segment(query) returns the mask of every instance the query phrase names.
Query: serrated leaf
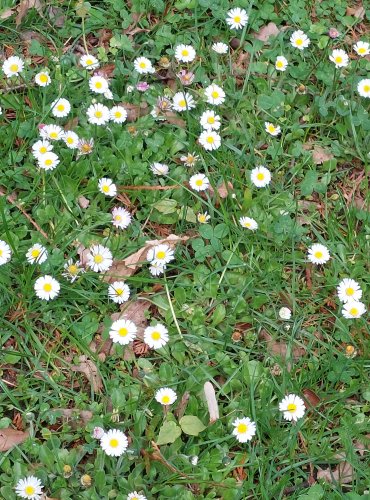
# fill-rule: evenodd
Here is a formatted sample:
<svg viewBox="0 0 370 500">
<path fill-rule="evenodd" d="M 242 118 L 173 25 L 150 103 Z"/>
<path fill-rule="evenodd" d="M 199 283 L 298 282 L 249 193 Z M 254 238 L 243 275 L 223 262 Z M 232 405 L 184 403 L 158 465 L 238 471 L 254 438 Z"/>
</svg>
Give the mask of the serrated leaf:
<svg viewBox="0 0 370 500">
<path fill-rule="evenodd" d="M 201 421 L 198 417 L 189 415 L 182 417 L 179 422 L 180 426 L 184 433 L 189 435 L 196 436 L 205 429 L 206 429 L 206 427 Z"/>
<path fill-rule="evenodd" d="M 170 444 L 174 442 L 181 434 L 181 430 L 179 426 L 174 422 L 170 421 L 171 422 L 166 422 L 161 426 L 158 437 L 156 443 L 158 446 L 166 444 Z"/>
</svg>

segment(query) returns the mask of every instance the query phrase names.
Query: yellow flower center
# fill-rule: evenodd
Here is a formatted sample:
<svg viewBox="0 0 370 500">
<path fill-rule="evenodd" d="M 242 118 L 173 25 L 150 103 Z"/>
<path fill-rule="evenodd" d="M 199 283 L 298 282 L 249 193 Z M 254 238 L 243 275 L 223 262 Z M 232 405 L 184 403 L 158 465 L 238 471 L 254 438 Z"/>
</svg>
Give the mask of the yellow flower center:
<svg viewBox="0 0 370 500">
<path fill-rule="evenodd" d="M 181 99 L 183 100 L 180 100 L 178 104 L 179 104 L 180 107 L 186 107 L 186 103 L 185 99 Z"/>
<path fill-rule="evenodd" d="M 155 332 L 152 332 L 151 336 L 153 340 L 159 340 L 161 338 L 161 334 L 157 331 L 153 331 Z"/>
<path fill-rule="evenodd" d="M 39 150 L 39 151 L 41 154 L 45 154 L 47 152 L 47 148 L 44 146 L 42 146 Z"/>
<path fill-rule="evenodd" d="M 202 223 L 206 222 L 206 216 L 203 214 L 199 214 L 198 217 L 198 221 Z"/>
<path fill-rule="evenodd" d="M 210 125 L 211 124 L 215 123 L 215 118 L 213 116 L 209 116 L 211 117 L 208 117 L 207 121 Z"/>
<path fill-rule="evenodd" d="M 101 118 L 102 116 L 102 112 L 100 111 L 95 111 L 95 117 L 97 118 Z"/>
<path fill-rule="evenodd" d="M 166 255 L 165 251 L 158 251 L 156 254 L 156 258 L 160 259 L 164 259 Z"/>
<path fill-rule="evenodd" d="M 26 495 L 34 495 L 35 493 L 35 488 L 33 486 L 29 485 L 25 487 L 25 491 L 24 489 Z"/>
<path fill-rule="evenodd" d="M 104 185 L 102 186 L 102 190 L 104 193 L 108 193 L 109 191 L 109 187 L 108 185 Z"/>
<path fill-rule="evenodd" d="M 188 56 L 189 55 L 189 51 L 187 49 L 183 49 L 182 52 L 182 56 Z"/>
<path fill-rule="evenodd" d="M 145 69 L 146 67 L 146 63 L 145 62 L 141 62 L 139 65 L 140 68 Z"/>
<path fill-rule="evenodd" d="M 284 64 L 282 64 L 284 63 L 280 60 L 276 62 L 276 66 L 279 68 L 282 68 Z"/>
<path fill-rule="evenodd" d="M 248 428 L 248 426 L 244 423 L 240 423 L 239 425 L 238 423 L 237 429 L 238 433 L 241 433 L 242 434 L 247 432 Z"/>
<path fill-rule="evenodd" d="M 203 185 L 203 180 L 201 179 L 197 179 L 195 182 L 195 184 L 199 187 Z"/>
<path fill-rule="evenodd" d="M 162 403 L 166 405 L 169 404 L 170 401 L 170 397 L 168 395 L 164 395 L 162 398 Z"/>
<path fill-rule="evenodd" d="M 16 64 L 12 64 L 10 67 L 10 70 L 13 72 L 17 72 L 19 68 L 20 67 Z"/>
<path fill-rule="evenodd" d="M 347 345 L 346 347 L 346 351 L 347 355 L 351 355 L 353 354 L 355 350 L 354 346 L 350 345 Z"/>
<path fill-rule="evenodd" d="M 45 161 L 45 165 L 47 166 L 51 166 L 53 162 L 52 161 L 51 159 L 46 159 Z"/>
<path fill-rule="evenodd" d="M 270 124 L 268 127 L 268 129 L 270 133 L 274 133 L 275 131 L 276 130 L 274 125 Z"/>
<path fill-rule="evenodd" d="M 321 259 L 323 256 L 323 252 L 319 251 L 316 251 L 314 255 L 316 257 L 314 258 Z"/>
<path fill-rule="evenodd" d="M 366 48 L 362 47 L 358 48 L 358 53 L 361 54 L 365 54 L 366 52 Z"/>
<path fill-rule="evenodd" d="M 370 85 L 364 85 L 363 89 L 365 93 L 366 91 L 366 93 L 370 92 Z"/>
<path fill-rule="evenodd" d="M 58 133 L 54 131 L 55 132 L 50 132 L 49 136 L 51 137 L 49 138 L 56 139 L 58 138 Z"/>
<path fill-rule="evenodd" d="M 355 291 L 354 290 L 352 287 L 350 287 L 346 289 L 346 295 L 351 296 L 353 295 Z"/>
<path fill-rule="evenodd" d="M 102 82 L 98 81 L 95 83 L 95 86 L 97 89 L 101 89 L 102 87 Z"/>
<path fill-rule="evenodd" d="M 116 119 L 121 118 L 122 114 L 120 111 L 116 111 L 114 116 L 115 116 Z"/>
<path fill-rule="evenodd" d="M 43 73 L 39 76 L 39 80 L 43 83 L 47 83 L 48 81 L 48 75 L 44 73 Z"/>
<path fill-rule="evenodd" d="M 81 150 L 86 153 L 91 152 L 92 148 L 90 144 L 85 143 L 85 144 L 82 145 Z M 104 191 L 104 186 L 103 189 Z M 107 187 L 106 185 L 105 187 Z"/>
<path fill-rule="evenodd" d="M 116 215 L 115 218 L 116 221 L 120 222 L 122 219 L 122 217 L 120 215 Z"/>
<path fill-rule="evenodd" d="M 251 224 L 250 222 L 244 222 L 244 226 L 248 228 L 252 225 Z"/>
<path fill-rule="evenodd" d="M 296 40 L 296 45 L 301 46 L 303 44 L 303 40 L 299 38 Z"/>
<path fill-rule="evenodd" d="M 117 295 L 122 295 L 123 291 L 123 289 L 119 289 L 121 288 L 115 290 L 115 291 Z"/>
<path fill-rule="evenodd" d="M 219 91 L 218 93 L 215 89 L 213 92 L 212 90 L 211 96 L 215 99 L 219 97 Z"/>
<path fill-rule="evenodd" d="M 64 111 L 65 107 L 63 104 L 60 104 L 57 106 L 57 110 L 60 111 Z"/>
<path fill-rule="evenodd" d="M 91 59 L 87 59 L 86 61 L 86 65 L 90 65 L 94 64 L 93 60 Z"/>
<path fill-rule="evenodd" d="M 50 292 L 52 289 L 52 285 L 49 283 L 45 283 L 43 287 L 44 291 L 46 292 Z"/>
<path fill-rule="evenodd" d="M 116 439 L 114 438 L 109 441 L 109 445 L 113 448 L 117 448 L 119 444 L 119 441 Z"/>
<path fill-rule="evenodd" d="M 353 316 L 359 315 L 357 314 L 359 313 L 358 308 L 354 307 L 353 307 L 349 310 L 349 313 Z"/>
<path fill-rule="evenodd" d="M 188 163 L 193 163 L 194 161 L 194 157 L 192 155 L 188 155 L 187 160 Z"/>
<path fill-rule="evenodd" d="M 265 177 L 263 173 L 258 173 L 257 175 L 257 179 L 261 181 L 264 180 L 264 176 Z"/>
<path fill-rule="evenodd" d="M 98 254 L 94 256 L 94 262 L 98 264 L 102 263 L 103 261 L 103 256 L 99 254 Z"/>
<path fill-rule="evenodd" d="M 341 56 L 338 56 L 335 58 L 335 62 L 338 63 L 342 63 L 343 59 Z"/>
<path fill-rule="evenodd" d="M 128 329 L 124 327 L 123 327 L 118 330 L 118 332 L 119 336 L 123 337 L 127 336 L 128 332 Z"/>
<path fill-rule="evenodd" d="M 68 144 L 73 144 L 74 140 L 70 135 L 66 140 Z"/>
<path fill-rule="evenodd" d="M 214 137 L 212 136 L 208 136 L 206 140 L 207 140 L 207 142 L 211 144 L 214 143 Z"/>
<path fill-rule="evenodd" d="M 42 252 L 38 249 L 34 249 L 33 251 L 32 249 L 31 256 L 36 259 L 40 254 Z"/>
<path fill-rule="evenodd" d="M 236 23 L 240 23 L 241 21 L 241 17 L 239 15 L 235 15 L 237 16 L 234 16 L 234 22 Z"/>
<path fill-rule="evenodd" d="M 76 264 L 72 264 L 68 266 L 68 272 L 73 275 L 77 274 L 78 272 L 78 266 Z"/>
<path fill-rule="evenodd" d="M 0 258 L 3 254 L 3 251 L 4 250 L 0 249 Z"/>
<path fill-rule="evenodd" d="M 288 412 L 293 413 L 297 410 L 297 405 L 296 405 L 293 403 L 289 404 L 288 403 L 287 410 Z"/>
</svg>

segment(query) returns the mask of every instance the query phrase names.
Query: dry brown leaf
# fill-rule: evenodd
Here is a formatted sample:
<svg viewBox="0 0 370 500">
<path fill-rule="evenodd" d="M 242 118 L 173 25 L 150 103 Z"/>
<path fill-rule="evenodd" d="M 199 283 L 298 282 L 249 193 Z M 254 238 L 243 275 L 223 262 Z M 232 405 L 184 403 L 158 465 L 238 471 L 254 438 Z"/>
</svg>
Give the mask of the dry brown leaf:
<svg viewBox="0 0 370 500">
<path fill-rule="evenodd" d="M 81 208 L 84 209 L 85 209 L 89 206 L 90 202 L 85 196 L 81 195 L 78 199 L 78 203 Z"/>
<path fill-rule="evenodd" d="M 245 74 L 247 70 L 250 60 L 250 53 L 248 52 L 240 52 L 238 57 L 236 61 L 232 63 L 233 75 L 238 75 Z"/>
<path fill-rule="evenodd" d="M 6 428 L 0 430 L 0 452 L 3 452 L 7 451 L 13 447 L 20 444 L 24 441 L 29 437 L 29 431 L 22 431 L 16 430 L 10 427 Z"/>
<path fill-rule="evenodd" d="M 72 130 L 77 126 L 79 122 L 79 118 L 77 117 L 71 118 L 73 119 L 68 120 L 64 127 L 65 132 L 66 131 Z"/>
<path fill-rule="evenodd" d="M 130 122 L 136 121 L 137 119 L 150 113 L 150 110 L 147 103 L 140 103 L 139 105 L 130 103 L 121 103 L 126 110 L 127 112 L 127 121 Z"/>
<path fill-rule="evenodd" d="M 276 24 L 272 22 L 271 22 L 261 28 L 260 29 L 254 36 L 257 39 L 264 42 L 268 41 L 269 37 L 278 35 L 280 31 Z"/>
<path fill-rule="evenodd" d="M 104 277 L 103 280 L 109 283 L 117 280 L 117 279 L 133 275 L 136 271 L 146 260 L 146 256 L 149 249 L 155 245 L 166 244 L 172 248 L 178 243 L 187 241 L 190 237 L 186 236 L 178 236 L 174 234 L 171 234 L 167 237 L 160 240 L 149 240 L 141 249 L 122 260 L 115 260 L 111 268 L 107 272 Z"/>
<path fill-rule="evenodd" d="M 363 20 L 366 12 L 364 7 L 360 4 L 360 5 L 353 7 L 347 7 L 346 11 L 346 15 L 349 16 L 353 16 L 361 20 Z"/>
<path fill-rule="evenodd" d="M 102 379 L 94 362 L 92 361 L 84 355 L 79 356 L 79 365 L 71 365 L 71 370 L 74 371 L 83 373 L 89 381 L 95 393 L 100 393 L 103 387 Z"/>
<path fill-rule="evenodd" d="M 204 385 L 204 392 L 208 408 L 210 419 L 210 423 L 212 423 L 218 420 L 219 418 L 219 410 L 217 401 L 214 387 L 211 382 L 207 381 Z"/>
<path fill-rule="evenodd" d="M 317 473 L 317 479 L 322 479 L 330 483 L 335 482 L 341 484 L 347 484 L 353 482 L 353 470 L 352 465 L 345 461 L 338 464 L 338 466 L 334 469 L 329 468 L 324 470 L 320 468 Z"/>
<path fill-rule="evenodd" d="M 190 394 L 187 390 L 183 395 L 174 413 L 178 419 L 179 421 L 184 415 L 189 401 L 190 395 Z"/>
<path fill-rule="evenodd" d="M 318 406 L 321 400 L 320 399 L 315 392 L 310 389 L 305 389 L 302 391 L 306 400 L 310 403 L 311 407 L 315 407 Z"/>
<path fill-rule="evenodd" d="M 47 13 L 53 25 L 59 28 L 64 26 L 66 20 L 66 16 L 64 15 L 64 11 L 59 7 L 50 6 L 47 10 Z"/>
<path fill-rule="evenodd" d="M 315 164 L 320 165 L 324 163 L 326 161 L 330 160 L 334 158 L 333 154 L 330 151 L 326 150 L 320 146 L 316 145 L 312 151 L 312 157 Z"/>
<path fill-rule="evenodd" d="M 164 117 L 165 117 L 167 122 L 173 125 L 175 125 L 181 128 L 186 128 L 186 122 L 175 113 L 171 111 L 168 111 L 163 113 Z"/>
<path fill-rule="evenodd" d="M 61 417 L 71 424 L 71 427 L 75 429 L 81 426 L 85 426 L 93 417 L 93 412 L 86 410 L 81 410 L 77 408 L 59 408 L 57 409 L 53 409 L 52 412 L 61 412 Z"/>
<path fill-rule="evenodd" d="M 260 331 L 259 338 L 265 341 L 267 345 L 267 350 L 271 355 L 280 357 L 284 360 L 286 360 L 289 354 L 292 359 L 296 361 L 300 358 L 306 354 L 306 349 L 301 347 L 295 346 L 290 350 L 288 346 L 285 342 L 275 341 L 269 333 L 265 329 Z M 286 368 L 290 369 L 290 363 Z"/>
<path fill-rule="evenodd" d="M 10 9 L 7 9 L 0 14 L 0 19 L 4 20 L 12 16 L 15 12 L 13 8 L 8 8 Z"/>
<path fill-rule="evenodd" d="M 17 8 L 16 25 L 18 27 L 27 13 L 30 9 L 34 8 L 37 10 L 41 17 L 43 17 L 43 11 L 44 7 L 41 2 L 40 0 L 22 0 L 18 6 Z"/>
<path fill-rule="evenodd" d="M 217 191 L 220 197 L 224 199 L 226 198 L 233 189 L 233 184 L 229 181 L 226 183 L 223 181 L 221 185 L 217 188 Z"/>
</svg>

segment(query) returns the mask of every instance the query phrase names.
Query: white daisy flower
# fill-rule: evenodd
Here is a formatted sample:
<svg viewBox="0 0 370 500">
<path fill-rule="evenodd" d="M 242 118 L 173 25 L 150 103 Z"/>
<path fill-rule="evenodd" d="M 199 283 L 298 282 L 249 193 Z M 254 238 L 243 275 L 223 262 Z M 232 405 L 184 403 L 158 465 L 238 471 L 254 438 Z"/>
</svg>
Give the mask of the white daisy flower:
<svg viewBox="0 0 370 500">
<path fill-rule="evenodd" d="M 155 262 L 153 262 L 149 267 L 149 269 L 150 273 L 154 276 L 158 276 L 162 274 L 163 274 L 166 269 L 166 265 L 163 265 L 159 263 Z"/>
<path fill-rule="evenodd" d="M 187 154 L 180 157 L 180 159 L 184 164 L 185 166 L 192 167 L 199 161 L 199 157 L 195 152 L 193 153 L 187 153 Z"/>
<path fill-rule="evenodd" d="M 135 491 L 131 492 L 127 495 L 127 500 L 147 500 L 147 497 Z"/>
<path fill-rule="evenodd" d="M 105 453 L 109 456 L 115 456 L 117 457 L 122 455 L 126 450 L 128 446 L 128 439 L 124 433 L 117 429 L 112 429 L 104 433 L 100 441 L 101 447 Z"/>
<path fill-rule="evenodd" d="M 179 112 L 188 110 L 192 109 L 196 107 L 196 104 L 192 96 L 188 93 L 178 92 L 173 97 L 173 101 L 172 106 L 174 110 Z"/>
<path fill-rule="evenodd" d="M 59 158 L 55 153 L 51 152 L 48 152 L 44 154 L 37 157 L 38 166 L 43 169 L 46 170 L 51 170 L 55 169 L 60 162 Z"/>
<path fill-rule="evenodd" d="M 353 48 L 358 55 L 362 57 L 363 57 L 370 54 L 370 45 L 368 42 L 358 41 L 353 47 Z"/>
<path fill-rule="evenodd" d="M 113 261 L 113 257 L 111 251 L 106 247 L 102 245 L 98 244 L 99 245 L 94 245 L 90 247 L 89 252 L 87 256 L 87 264 L 93 271 L 98 272 L 104 272 L 108 270 L 112 265 Z"/>
<path fill-rule="evenodd" d="M 31 264 L 35 263 L 40 264 L 46 261 L 48 256 L 48 253 L 45 247 L 40 244 L 36 243 L 31 247 L 28 250 L 26 254 L 27 261 Z"/>
<path fill-rule="evenodd" d="M 167 175 L 169 171 L 169 169 L 168 165 L 162 163 L 154 162 L 150 167 L 151 171 L 156 175 Z"/>
<path fill-rule="evenodd" d="M 0 266 L 5 264 L 10 261 L 11 257 L 11 250 L 10 246 L 5 242 L 6 241 L 0 240 Z"/>
<path fill-rule="evenodd" d="M 74 262 L 73 259 L 68 259 L 68 260 L 64 265 L 64 270 L 62 274 L 62 276 L 66 278 L 72 283 L 79 277 L 79 274 L 81 274 L 85 272 L 84 268 L 81 266 L 81 262 L 80 261 Z"/>
<path fill-rule="evenodd" d="M 288 63 L 287 59 L 283 56 L 278 56 L 276 59 L 275 64 L 275 69 L 278 71 L 282 71 L 283 73 L 286 69 L 288 65 Z"/>
<path fill-rule="evenodd" d="M 349 57 L 345 51 L 341 49 L 334 49 L 329 57 L 330 61 L 334 62 L 337 69 L 338 68 L 344 67 L 348 66 L 349 62 Z"/>
<path fill-rule="evenodd" d="M 149 249 L 147 253 L 147 260 L 152 264 L 156 263 L 157 264 L 163 265 L 168 263 L 174 259 L 174 251 L 169 245 L 165 244 L 159 244 Z"/>
<path fill-rule="evenodd" d="M 279 315 L 280 319 L 284 320 L 288 320 L 291 318 L 292 314 L 291 310 L 290 309 L 286 307 L 283 307 L 279 309 Z"/>
<path fill-rule="evenodd" d="M 165 387 L 160 389 L 156 392 L 155 397 L 156 401 L 165 406 L 171 405 L 172 404 L 176 401 L 177 397 L 176 392 L 170 388 Z"/>
<path fill-rule="evenodd" d="M 207 224 L 211 218 L 211 216 L 206 212 L 202 213 L 198 213 L 197 216 L 197 221 L 201 224 Z"/>
<path fill-rule="evenodd" d="M 103 94 L 106 99 L 111 100 L 114 98 L 112 91 L 109 89 Z"/>
<path fill-rule="evenodd" d="M 117 105 L 118 106 L 113 106 L 110 111 L 110 120 L 115 123 L 120 124 L 126 121 L 127 117 L 127 112 L 125 108 L 123 106 Z"/>
<path fill-rule="evenodd" d="M 136 336 L 137 331 L 137 327 L 131 320 L 120 319 L 113 322 L 110 328 L 109 335 L 112 341 L 121 345 L 126 345 L 133 341 Z"/>
<path fill-rule="evenodd" d="M 337 291 L 338 297 L 341 302 L 347 302 L 351 300 L 358 301 L 362 298 L 362 291 L 359 284 L 354 280 L 350 278 L 345 278 L 338 284 Z"/>
<path fill-rule="evenodd" d="M 288 394 L 290 395 L 285 396 L 283 400 L 279 404 L 279 409 L 283 414 L 283 419 L 290 421 L 296 421 L 304 416 L 305 410 L 305 405 L 303 400 L 299 396 L 292 394 Z"/>
<path fill-rule="evenodd" d="M 131 221 L 131 214 L 127 210 L 122 207 L 115 207 L 112 211 L 112 223 L 114 227 L 121 229 L 125 229 L 130 225 Z"/>
<path fill-rule="evenodd" d="M 104 125 L 109 122 L 110 116 L 110 112 L 108 107 L 100 103 L 96 103 L 89 106 L 87 110 L 87 115 L 89 123 L 99 125 Z"/>
<path fill-rule="evenodd" d="M 248 17 L 247 12 L 243 9 L 239 8 L 235 8 L 228 11 L 226 19 L 226 23 L 233 29 L 241 29 L 246 25 L 248 21 Z"/>
<path fill-rule="evenodd" d="M 90 90 L 94 92 L 99 94 L 103 94 L 109 89 L 109 85 L 108 80 L 101 76 L 97 75 L 96 76 L 92 76 L 89 81 L 89 86 Z"/>
<path fill-rule="evenodd" d="M 359 95 L 366 98 L 370 98 L 370 79 L 363 79 L 358 83 L 357 88 Z"/>
<path fill-rule="evenodd" d="M 154 73 L 155 71 L 154 67 L 152 65 L 151 61 L 145 57 L 139 57 L 134 60 L 134 67 L 136 71 L 140 74 Z"/>
<path fill-rule="evenodd" d="M 77 134 L 74 132 L 70 130 L 68 131 L 66 131 L 63 138 L 64 143 L 66 144 L 69 149 L 78 149 L 79 140 L 80 140 Z"/>
<path fill-rule="evenodd" d="M 214 43 L 211 48 L 212 48 L 213 51 L 219 54 L 225 54 L 227 53 L 229 48 L 227 44 L 220 42 L 216 42 L 218 43 Z"/>
<path fill-rule="evenodd" d="M 14 76 L 17 76 L 23 71 L 24 67 L 24 62 L 20 57 L 16 56 L 12 56 L 4 60 L 2 67 L 2 69 L 7 78 Z"/>
<path fill-rule="evenodd" d="M 244 443 L 250 441 L 256 433 L 256 424 L 247 417 L 242 417 L 244 418 L 239 418 L 235 420 L 232 424 L 234 427 L 232 434 L 234 435 L 239 442 Z"/>
<path fill-rule="evenodd" d="M 32 145 L 32 155 L 36 158 L 43 155 L 48 152 L 52 151 L 53 147 L 51 143 L 47 140 L 43 139 L 44 140 L 39 140 Z"/>
<path fill-rule="evenodd" d="M 99 439 L 100 440 L 103 436 L 105 432 L 103 428 L 98 426 L 94 427 L 94 428 L 91 436 L 95 439 Z"/>
<path fill-rule="evenodd" d="M 125 302 L 129 299 L 130 295 L 130 289 L 128 285 L 124 282 L 122 281 L 116 281 L 109 285 L 108 290 L 108 295 L 111 300 L 115 303 L 121 304 Z"/>
<path fill-rule="evenodd" d="M 223 89 L 219 86 L 215 84 L 210 85 L 204 89 L 204 94 L 208 103 L 214 105 L 218 105 L 222 104 L 225 100 L 225 93 Z"/>
<path fill-rule="evenodd" d="M 329 261 L 330 257 L 330 254 L 328 248 L 321 244 L 314 244 L 308 249 L 308 253 L 307 257 L 310 262 L 317 265 L 322 264 L 324 264 Z"/>
<path fill-rule="evenodd" d="M 291 45 L 296 48 L 300 50 L 304 50 L 306 48 L 310 45 L 310 40 L 306 34 L 301 30 L 298 30 L 293 32 L 290 38 Z"/>
<path fill-rule="evenodd" d="M 15 487 L 16 495 L 24 499 L 37 500 L 41 499 L 42 491 L 43 486 L 41 482 L 37 477 L 33 476 L 29 476 L 19 480 Z"/>
<path fill-rule="evenodd" d="M 61 98 L 52 102 L 51 107 L 51 111 L 54 116 L 59 118 L 66 117 L 69 113 L 71 109 L 71 107 L 70 103 L 67 99 L 63 98 Z"/>
<path fill-rule="evenodd" d="M 269 122 L 265 122 L 265 128 L 266 132 L 273 136 L 277 136 L 281 133 L 281 129 L 280 126 L 276 125 L 276 126 L 273 124 Z"/>
<path fill-rule="evenodd" d="M 194 49 L 191 45 L 187 45 L 181 44 L 175 47 L 175 57 L 178 61 L 183 62 L 191 62 L 195 59 L 196 55 L 196 51 Z"/>
<path fill-rule="evenodd" d="M 48 72 L 47 71 L 43 71 L 36 74 L 34 79 L 36 84 L 42 87 L 45 87 L 51 84 L 51 79 Z"/>
<path fill-rule="evenodd" d="M 216 114 L 213 110 L 207 110 L 205 111 L 204 111 L 200 118 L 200 123 L 203 129 L 212 130 L 217 130 L 219 129 L 221 125 L 220 120 L 220 116 Z"/>
<path fill-rule="evenodd" d="M 200 173 L 193 175 L 189 180 L 190 187 L 196 191 L 203 191 L 208 189 L 210 184 L 209 180 L 204 174 Z"/>
<path fill-rule="evenodd" d="M 210 130 L 206 130 L 201 133 L 201 134 L 198 139 L 199 143 L 202 145 L 204 149 L 209 151 L 218 149 L 221 145 L 221 137 L 217 132 Z"/>
<path fill-rule="evenodd" d="M 356 300 L 350 300 L 343 305 L 342 314 L 346 319 L 356 319 L 361 317 L 366 311 L 366 309 L 365 304 L 360 301 Z"/>
<path fill-rule="evenodd" d="M 116 196 L 117 192 L 117 188 L 116 186 L 111 179 L 107 178 L 103 178 L 99 180 L 98 184 L 98 188 L 101 193 L 107 196 L 112 197 Z"/>
<path fill-rule="evenodd" d="M 64 135 L 64 130 L 59 125 L 51 124 L 49 125 L 44 125 L 40 130 L 40 136 L 44 139 L 55 141 L 58 140 L 63 139 Z"/>
<path fill-rule="evenodd" d="M 161 348 L 166 345 L 169 339 L 168 330 L 164 325 L 158 323 L 154 326 L 148 326 L 144 331 L 144 341 L 150 348 L 157 349 Z"/>
<path fill-rule="evenodd" d="M 80 65 L 89 70 L 93 70 L 98 68 L 99 66 L 99 62 L 97 58 L 91 55 L 87 54 L 88 55 L 83 55 L 80 59 Z"/>
<path fill-rule="evenodd" d="M 251 181 L 256 187 L 261 188 L 267 186 L 271 181 L 271 174 L 269 170 L 265 167 L 263 166 L 258 166 L 251 171 Z"/>
<path fill-rule="evenodd" d="M 258 229 L 258 223 L 252 218 L 251 218 L 244 216 L 245 217 L 240 217 L 239 222 L 241 226 L 249 230 L 253 231 L 257 229 Z"/>
<path fill-rule="evenodd" d="M 36 294 L 38 298 L 42 299 L 47 301 L 55 299 L 59 294 L 60 289 L 60 285 L 58 281 L 49 275 L 45 275 L 40 277 L 35 281 L 34 288 Z"/>
</svg>

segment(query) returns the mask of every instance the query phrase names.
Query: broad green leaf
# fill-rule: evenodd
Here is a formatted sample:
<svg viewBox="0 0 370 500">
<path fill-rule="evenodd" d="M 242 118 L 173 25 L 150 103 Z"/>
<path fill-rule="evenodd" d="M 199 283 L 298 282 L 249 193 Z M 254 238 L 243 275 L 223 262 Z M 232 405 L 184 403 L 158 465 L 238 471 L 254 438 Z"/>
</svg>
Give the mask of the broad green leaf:
<svg viewBox="0 0 370 500">
<path fill-rule="evenodd" d="M 181 434 L 181 430 L 179 426 L 174 422 L 170 421 L 172 422 L 166 422 L 161 426 L 156 444 L 159 446 L 161 445 L 173 443 Z"/>
<path fill-rule="evenodd" d="M 188 416 L 184 416 L 180 419 L 179 423 L 184 433 L 189 435 L 196 436 L 205 429 L 206 429 L 206 427 L 201 421 L 198 417 L 189 415 Z"/>
</svg>

